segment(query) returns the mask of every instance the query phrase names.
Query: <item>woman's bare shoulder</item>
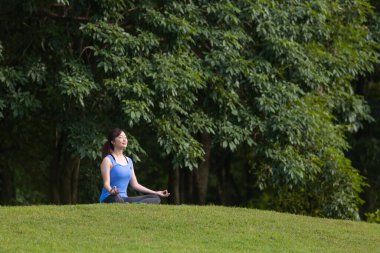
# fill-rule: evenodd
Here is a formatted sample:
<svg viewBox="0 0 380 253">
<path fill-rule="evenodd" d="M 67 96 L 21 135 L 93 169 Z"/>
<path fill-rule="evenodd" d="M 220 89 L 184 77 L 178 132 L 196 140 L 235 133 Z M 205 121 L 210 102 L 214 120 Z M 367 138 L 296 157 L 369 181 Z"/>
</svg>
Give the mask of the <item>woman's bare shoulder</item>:
<svg viewBox="0 0 380 253">
<path fill-rule="evenodd" d="M 102 161 L 102 165 L 108 165 L 112 164 L 112 163 L 109 157 L 107 156 L 105 157 L 104 157 Z"/>
</svg>

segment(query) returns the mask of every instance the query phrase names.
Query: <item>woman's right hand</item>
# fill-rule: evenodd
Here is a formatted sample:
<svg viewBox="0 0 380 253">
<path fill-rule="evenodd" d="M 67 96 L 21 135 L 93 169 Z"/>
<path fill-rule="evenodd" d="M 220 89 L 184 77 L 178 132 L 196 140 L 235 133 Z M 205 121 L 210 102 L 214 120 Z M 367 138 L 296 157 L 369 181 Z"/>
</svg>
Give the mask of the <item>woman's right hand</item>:
<svg viewBox="0 0 380 253">
<path fill-rule="evenodd" d="M 115 195 L 119 194 L 119 191 L 115 185 L 114 187 L 112 187 L 110 191 L 109 191 L 111 195 Z"/>
</svg>

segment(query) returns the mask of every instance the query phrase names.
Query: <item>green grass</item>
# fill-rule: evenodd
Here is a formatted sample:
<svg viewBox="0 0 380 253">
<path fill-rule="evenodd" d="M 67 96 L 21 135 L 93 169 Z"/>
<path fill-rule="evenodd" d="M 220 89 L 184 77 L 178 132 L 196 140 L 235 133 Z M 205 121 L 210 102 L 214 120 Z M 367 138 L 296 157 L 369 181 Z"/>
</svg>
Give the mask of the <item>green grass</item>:
<svg viewBox="0 0 380 253">
<path fill-rule="evenodd" d="M 250 209 L 213 206 L 187 206 L 112 204 L 113 205 L 97 204 L 93 205 L 55 206 L 0 207 L 0 252 L 136 252 L 295 252 L 380 252 L 380 225 L 361 222 L 314 218 L 302 216 Z"/>
</svg>

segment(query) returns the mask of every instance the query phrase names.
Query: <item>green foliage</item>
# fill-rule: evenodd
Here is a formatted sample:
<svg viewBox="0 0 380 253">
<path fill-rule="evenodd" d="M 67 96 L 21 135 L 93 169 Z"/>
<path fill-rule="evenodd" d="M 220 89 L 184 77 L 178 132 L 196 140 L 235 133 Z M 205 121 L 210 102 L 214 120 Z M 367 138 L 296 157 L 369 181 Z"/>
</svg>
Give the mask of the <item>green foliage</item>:
<svg viewBox="0 0 380 253">
<path fill-rule="evenodd" d="M 379 223 L 380 225 L 380 210 L 375 211 L 377 212 L 371 213 L 366 213 L 367 221 L 373 223 Z"/>
<path fill-rule="evenodd" d="M 0 119 L 4 118 L 4 114 L 9 115 L 9 117 L 18 118 L 22 118 L 27 116 L 34 111 L 41 107 L 41 103 L 35 95 L 36 88 L 41 81 L 42 75 L 38 72 L 43 72 L 43 67 L 39 70 L 35 71 L 36 65 L 28 65 L 22 68 L 9 67 L 3 64 L 0 58 L 0 89 L 1 93 L 0 100 Z M 34 83 L 36 86 L 29 87 L 28 83 Z M 2 53 L 2 49 L 0 44 L 0 56 Z"/>
<path fill-rule="evenodd" d="M 254 158 L 251 166 L 260 187 L 273 192 L 273 208 L 328 217 L 357 218 L 363 179 L 343 153 L 348 150 L 346 135 L 359 129 L 365 121 L 370 121 L 369 108 L 363 98 L 354 94 L 351 82 L 356 78 L 373 70 L 373 64 L 378 62 L 378 42 L 366 25 L 372 14 L 370 5 L 364 0 L 346 2 L 321 0 L 309 1 L 168 1 L 108 1 L 90 0 L 85 2 L 56 0 L 54 4 L 43 1 L 31 0 L 19 11 L 25 16 L 20 23 L 9 23 L 18 34 L 26 33 L 31 42 L 12 36 L 3 40 L 5 50 L 9 50 L 0 67 L 0 116 L 13 114 L 14 118 L 25 116 L 36 110 L 52 123 L 52 129 L 61 131 L 63 149 L 71 154 L 86 159 L 97 159 L 104 129 L 118 125 L 130 132 L 131 156 L 137 160 L 142 155 L 158 152 L 165 158 L 171 159 L 173 168 L 196 169 L 205 154 L 199 136 L 206 132 L 211 136 L 213 147 L 235 152 L 243 145 L 249 146 Z M 151 139 L 160 149 L 147 150 L 136 141 L 145 137 L 140 129 L 149 129 Z M 19 58 L 17 54 L 22 48 L 24 52 Z M 0 32 L 9 30 L 5 25 Z M 32 27 L 24 27 L 22 22 Z"/>
<path fill-rule="evenodd" d="M 59 77 L 58 86 L 61 90 L 61 94 L 68 96 L 67 100 L 72 101 L 79 104 L 83 107 L 85 106 L 84 102 L 84 98 L 89 96 L 93 90 L 97 89 L 97 86 L 92 79 L 91 71 L 87 70 L 84 65 L 79 63 L 72 62 L 70 63 L 66 63 L 63 69 L 66 71 L 59 71 Z"/>
<path fill-rule="evenodd" d="M 67 140 L 65 148 L 67 150 L 72 154 L 81 158 L 89 158 L 95 161 L 100 155 L 100 148 L 106 140 L 103 133 L 97 129 L 98 125 L 88 120 L 78 121 L 71 124 L 66 128 L 67 136 Z"/>
</svg>

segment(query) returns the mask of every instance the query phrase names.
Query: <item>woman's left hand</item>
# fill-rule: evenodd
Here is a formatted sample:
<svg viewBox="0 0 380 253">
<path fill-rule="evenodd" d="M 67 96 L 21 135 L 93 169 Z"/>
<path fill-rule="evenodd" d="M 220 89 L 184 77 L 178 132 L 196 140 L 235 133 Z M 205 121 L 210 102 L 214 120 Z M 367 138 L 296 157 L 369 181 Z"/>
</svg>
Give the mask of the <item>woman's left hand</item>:
<svg viewBox="0 0 380 253">
<path fill-rule="evenodd" d="M 167 197 L 171 194 L 166 190 L 162 190 L 164 191 L 156 191 L 157 195 L 161 197 Z"/>
</svg>

